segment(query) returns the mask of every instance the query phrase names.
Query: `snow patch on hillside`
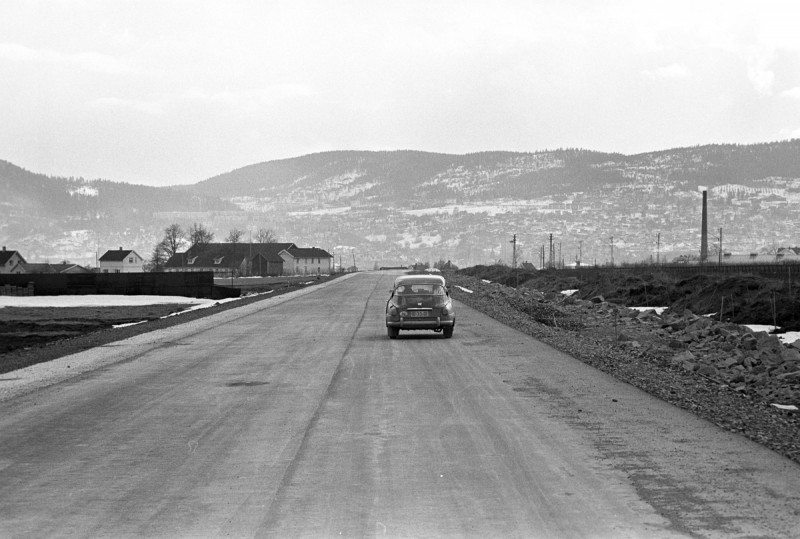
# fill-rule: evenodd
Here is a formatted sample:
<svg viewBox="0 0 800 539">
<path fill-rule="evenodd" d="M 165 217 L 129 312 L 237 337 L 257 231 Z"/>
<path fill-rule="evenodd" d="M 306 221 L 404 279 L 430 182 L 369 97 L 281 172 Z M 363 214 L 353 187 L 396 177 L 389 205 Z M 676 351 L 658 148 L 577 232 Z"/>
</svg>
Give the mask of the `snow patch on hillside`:
<svg viewBox="0 0 800 539">
<path fill-rule="evenodd" d="M 92 187 L 84 185 L 75 189 L 71 189 L 68 191 L 71 196 L 79 195 L 89 197 L 95 197 L 99 196 L 99 192 L 97 188 Z"/>
<path fill-rule="evenodd" d="M 444 206 L 401 211 L 405 214 L 416 216 L 427 216 L 441 214 L 452 215 L 458 213 L 479 214 L 484 213 L 490 216 L 501 214 L 528 212 L 532 210 L 543 210 L 552 203 L 549 199 L 527 200 L 501 200 L 503 199 L 481 204 L 453 204 Z"/>
<path fill-rule="evenodd" d="M 402 247 L 413 249 L 424 247 L 434 247 L 442 242 L 442 238 L 440 234 L 432 235 L 423 234 L 418 236 L 408 232 L 402 233 L 402 239 L 394 242 Z"/>
<path fill-rule="evenodd" d="M 333 215 L 345 213 L 351 210 L 351 206 L 342 206 L 344 207 L 328 208 L 324 208 L 313 210 L 308 211 L 288 212 L 288 215 L 293 217 L 300 216 L 312 216 Z"/>
</svg>

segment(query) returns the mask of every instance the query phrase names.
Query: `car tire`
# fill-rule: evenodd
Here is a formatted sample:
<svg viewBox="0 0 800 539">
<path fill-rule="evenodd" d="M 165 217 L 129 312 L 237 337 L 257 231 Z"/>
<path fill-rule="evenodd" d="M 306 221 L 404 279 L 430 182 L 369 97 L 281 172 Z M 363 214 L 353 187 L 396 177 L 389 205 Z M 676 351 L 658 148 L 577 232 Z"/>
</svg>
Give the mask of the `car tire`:
<svg viewBox="0 0 800 539">
<path fill-rule="evenodd" d="M 443 330 L 443 334 L 444 338 L 451 338 L 453 335 L 454 330 L 454 326 L 450 326 L 448 327 L 444 327 Z"/>
<path fill-rule="evenodd" d="M 395 339 L 398 337 L 399 333 L 399 329 L 394 327 L 391 327 L 387 326 L 387 333 L 389 338 L 391 339 Z"/>
</svg>

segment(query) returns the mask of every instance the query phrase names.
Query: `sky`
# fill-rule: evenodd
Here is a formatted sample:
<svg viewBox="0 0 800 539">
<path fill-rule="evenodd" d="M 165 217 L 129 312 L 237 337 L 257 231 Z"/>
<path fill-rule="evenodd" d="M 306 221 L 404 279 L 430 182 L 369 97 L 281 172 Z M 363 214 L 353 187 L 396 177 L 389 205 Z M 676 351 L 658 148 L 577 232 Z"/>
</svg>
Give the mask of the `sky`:
<svg viewBox="0 0 800 539">
<path fill-rule="evenodd" d="M 331 150 L 417 150 L 459 154 L 489 150 L 534 151 L 561 148 L 579 148 L 628 154 L 712 143 L 751 143 L 800 138 L 800 1 L 630 0 L 448 0 L 224 1 L 192 0 L 12 0 L 0 3 L 0 159 L 37 173 L 153 185 L 189 184 L 251 164 Z"/>
</svg>

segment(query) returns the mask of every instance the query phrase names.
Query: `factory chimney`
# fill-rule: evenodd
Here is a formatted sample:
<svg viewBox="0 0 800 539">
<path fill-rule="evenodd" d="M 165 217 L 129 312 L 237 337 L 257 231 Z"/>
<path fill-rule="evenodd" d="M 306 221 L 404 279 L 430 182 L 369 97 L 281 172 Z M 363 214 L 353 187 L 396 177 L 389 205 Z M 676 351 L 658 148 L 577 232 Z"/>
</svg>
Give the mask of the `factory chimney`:
<svg viewBox="0 0 800 539">
<path fill-rule="evenodd" d="M 702 190 L 702 212 L 701 235 L 700 260 L 701 264 L 706 262 L 708 257 L 708 245 L 707 210 L 707 190 Z"/>
</svg>

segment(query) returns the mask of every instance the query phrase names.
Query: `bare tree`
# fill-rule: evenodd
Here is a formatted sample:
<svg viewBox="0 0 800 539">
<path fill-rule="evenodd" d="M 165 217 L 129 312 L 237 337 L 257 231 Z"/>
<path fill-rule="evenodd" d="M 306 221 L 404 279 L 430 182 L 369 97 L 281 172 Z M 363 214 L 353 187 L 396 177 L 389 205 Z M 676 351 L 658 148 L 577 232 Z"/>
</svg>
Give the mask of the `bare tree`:
<svg viewBox="0 0 800 539">
<path fill-rule="evenodd" d="M 179 224 L 172 224 L 164 229 L 164 237 L 161 243 L 167 257 L 168 258 L 177 253 L 186 241 L 186 235 L 182 228 Z"/>
<path fill-rule="evenodd" d="M 277 243 L 277 235 L 272 229 L 260 227 L 259 228 L 256 234 L 256 239 L 258 243 Z"/>
<path fill-rule="evenodd" d="M 237 228 L 232 228 L 226 238 L 226 242 L 233 244 L 237 244 L 241 242 L 241 240 L 244 235 L 244 231 Z"/>
<path fill-rule="evenodd" d="M 771 242 L 760 249 L 759 251 L 764 254 L 773 255 L 777 254 L 780 249 L 780 247 L 776 240 L 772 240 Z"/>
<path fill-rule="evenodd" d="M 212 242 L 214 238 L 214 233 L 201 224 L 193 223 L 188 232 L 189 241 L 192 246 L 204 246 Z"/>
</svg>

